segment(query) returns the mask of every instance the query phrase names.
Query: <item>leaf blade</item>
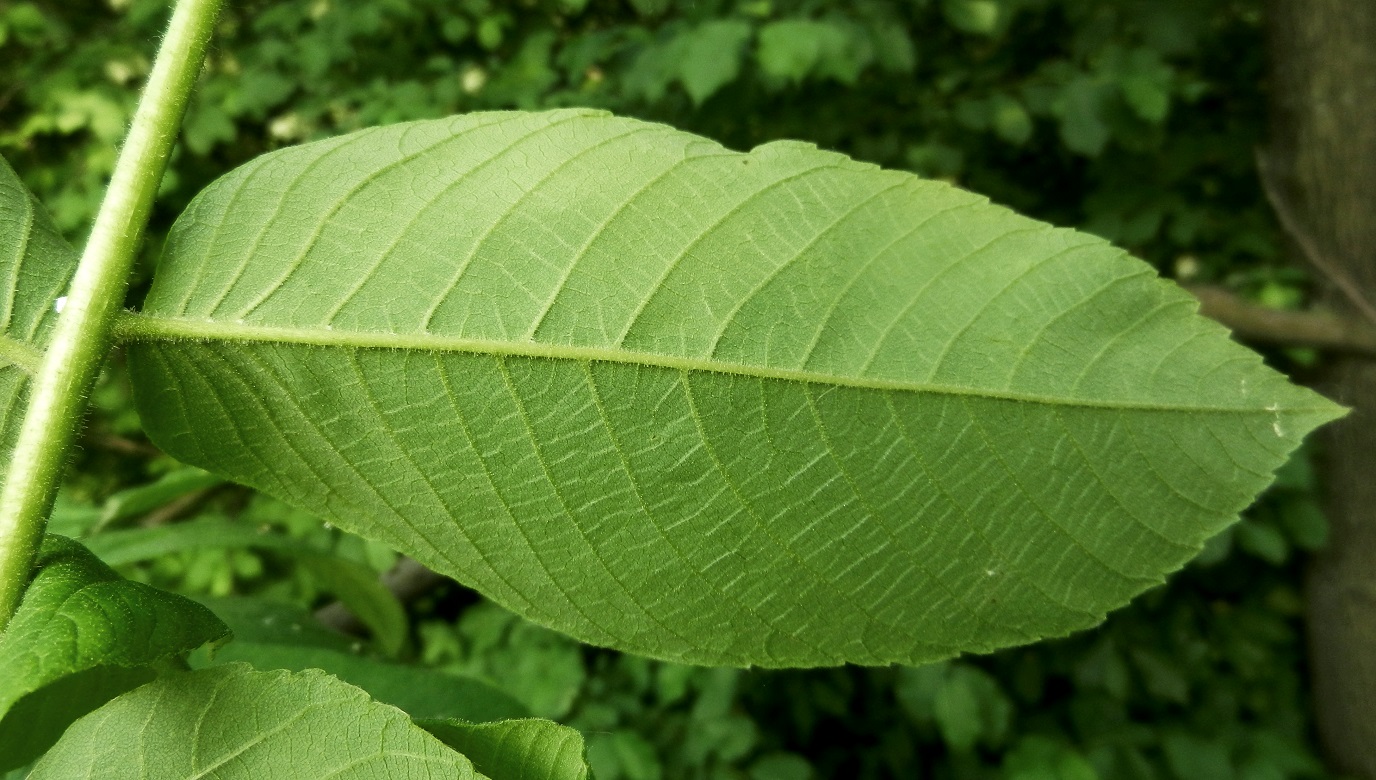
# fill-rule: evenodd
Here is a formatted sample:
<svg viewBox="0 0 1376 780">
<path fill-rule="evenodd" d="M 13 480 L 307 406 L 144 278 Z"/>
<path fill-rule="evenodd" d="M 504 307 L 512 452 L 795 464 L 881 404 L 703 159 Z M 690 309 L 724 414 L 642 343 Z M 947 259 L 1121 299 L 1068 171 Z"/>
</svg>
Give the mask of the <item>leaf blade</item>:
<svg viewBox="0 0 1376 780">
<path fill-rule="evenodd" d="M 21 703 L 32 711 L 54 706 L 74 708 L 68 714 L 75 716 L 96 707 L 105 699 L 88 697 L 114 694 L 108 688 L 133 687 L 112 679 L 130 675 L 120 670 L 138 670 L 192 651 L 205 643 L 224 638 L 229 631 L 212 613 L 192 601 L 142 584 L 123 580 L 75 541 L 51 535 L 46 538 L 36 563 L 36 572 L 11 623 L 0 636 L 0 668 L 7 670 L 0 682 L 0 722 L 5 740 L 0 741 L 0 766 L 25 754 L 30 759 L 60 734 L 60 729 L 40 737 L 28 732 L 28 724 L 6 716 Z M 33 697 L 55 695 L 48 690 L 65 679 L 111 667 L 110 681 L 103 680 L 64 695 L 73 701 L 49 705 Z"/>
<path fill-rule="evenodd" d="M 37 368 L 49 334 L 56 321 L 58 300 L 75 269 L 78 255 L 61 236 L 48 216 L 6 161 L 0 158 L 0 351 L 0 473 L 7 471 L 10 455 L 26 403 L 29 378 Z"/>
<path fill-rule="evenodd" d="M 482 723 L 470 723 L 459 720 L 426 719 L 417 723 L 450 747 L 469 757 L 477 768 L 493 780 L 586 780 L 589 774 L 583 738 L 576 730 L 548 720 L 533 718 Z"/>
<path fill-rule="evenodd" d="M 1188 296 L 1098 239 L 1036 223 L 952 188 L 785 141 L 741 155 L 672 129 L 572 110 L 542 114 L 488 114 L 384 128 L 282 152 L 211 188 L 175 230 L 145 313 L 125 322 L 139 401 L 153 438 L 178 457 L 253 485 L 399 548 L 530 618 L 587 640 L 653 656 L 715 664 L 916 663 L 1087 627 L 1186 561 L 1205 539 L 1234 519 L 1307 430 L 1338 413 L 1335 406 L 1287 382 L 1198 316 Z"/>
<path fill-rule="evenodd" d="M 120 777 L 188 780 L 201 777 L 285 779 L 303 777 L 372 778 L 482 778 L 467 760 L 412 724 L 400 710 L 369 701 L 366 694 L 323 673 L 256 672 L 241 663 L 163 678 L 118 698 L 75 724 L 36 766 L 32 778 Z"/>
</svg>

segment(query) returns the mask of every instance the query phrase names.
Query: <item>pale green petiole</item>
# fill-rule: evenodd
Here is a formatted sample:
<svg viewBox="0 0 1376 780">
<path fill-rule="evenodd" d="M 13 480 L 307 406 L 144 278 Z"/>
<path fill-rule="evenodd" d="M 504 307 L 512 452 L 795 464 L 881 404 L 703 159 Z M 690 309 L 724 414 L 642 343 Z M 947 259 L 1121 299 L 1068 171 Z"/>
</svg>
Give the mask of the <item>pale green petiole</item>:
<svg viewBox="0 0 1376 780">
<path fill-rule="evenodd" d="M 169 156 L 175 142 L 190 91 L 196 81 L 222 0 L 178 0 L 172 18 L 73 281 L 51 342 L 34 375 L 27 408 L 0 496 L 0 630 L 7 624 L 18 606 L 86 399 L 109 347 L 114 319 L 122 306 L 128 275 Z"/>
</svg>

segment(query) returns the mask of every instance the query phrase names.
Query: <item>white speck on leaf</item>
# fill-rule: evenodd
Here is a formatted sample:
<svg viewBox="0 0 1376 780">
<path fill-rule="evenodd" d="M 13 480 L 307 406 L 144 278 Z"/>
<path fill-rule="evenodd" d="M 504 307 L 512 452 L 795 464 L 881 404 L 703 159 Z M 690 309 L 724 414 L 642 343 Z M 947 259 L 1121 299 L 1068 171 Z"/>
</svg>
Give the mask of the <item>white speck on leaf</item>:
<svg viewBox="0 0 1376 780">
<path fill-rule="evenodd" d="M 59 296 L 54 302 L 53 307 L 55 312 L 61 313 L 65 307 L 67 300 L 67 296 Z"/>
<path fill-rule="evenodd" d="M 1274 412 L 1274 418 L 1272 424 L 1273 433 L 1279 438 L 1285 436 L 1281 424 L 1281 418 L 1279 412 L 1279 404 L 1274 402 L 1266 407 L 1267 411 Z"/>
</svg>

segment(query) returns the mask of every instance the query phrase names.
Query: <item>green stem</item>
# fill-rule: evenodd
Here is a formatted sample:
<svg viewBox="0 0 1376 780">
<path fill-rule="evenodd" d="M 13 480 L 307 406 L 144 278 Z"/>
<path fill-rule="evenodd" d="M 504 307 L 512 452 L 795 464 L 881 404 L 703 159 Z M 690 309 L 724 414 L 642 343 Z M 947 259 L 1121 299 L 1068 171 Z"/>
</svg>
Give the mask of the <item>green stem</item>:
<svg viewBox="0 0 1376 780">
<path fill-rule="evenodd" d="M 177 137 L 188 96 L 196 81 L 222 0 L 178 0 L 172 18 L 72 283 L 51 341 L 31 383 L 29 401 L 0 498 L 0 631 L 9 622 L 24 591 L 77 427 L 84 414 L 86 398 L 110 346 L 113 323 L 122 306 L 132 265 L 171 151 Z"/>
</svg>

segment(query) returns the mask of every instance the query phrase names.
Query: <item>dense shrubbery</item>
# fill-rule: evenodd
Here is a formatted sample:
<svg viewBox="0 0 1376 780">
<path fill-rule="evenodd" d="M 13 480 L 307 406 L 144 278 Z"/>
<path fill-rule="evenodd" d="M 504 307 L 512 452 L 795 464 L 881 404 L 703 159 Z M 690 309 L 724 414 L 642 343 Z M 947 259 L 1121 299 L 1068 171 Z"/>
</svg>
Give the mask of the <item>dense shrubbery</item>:
<svg viewBox="0 0 1376 780">
<path fill-rule="evenodd" d="M 483 109 L 589 105 L 674 124 L 742 149 L 778 137 L 801 138 L 869 160 L 951 180 L 1038 217 L 1103 234 L 1178 276 L 1221 280 L 1273 305 L 1296 305 L 1303 283 L 1278 262 L 1278 237 L 1256 187 L 1251 149 L 1263 133 L 1259 3 L 1230 1 L 954 0 L 772 2 L 768 0 L 549 0 L 509 4 L 472 0 L 293 0 L 234 3 L 225 16 L 166 183 L 147 258 L 155 258 L 159 233 L 213 175 L 269 149 L 371 125 Z M 1294 462 L 1262 503 L 1185 574 L 1112 617 L 1103 628 L 1071 639 L 918 669 L 764 672 L 693 669 L 589 649 L 521 621 L 453 586 L 414 603 L 406 615 L 361 574 L 389 567 L 392 553 L 322 527 L 314 519 L 184 469 L 145 447 L 117 362 L 95 395 L 97 412 L 74 468 L 53 530 L 74 533 L 129 524 L 153 511 L 158 518 L 258 525 L 294 542 L 267 553 L 232 536 L 189 535 L 183 549 L 125 567 L 128 575 L 206 597 L 254 592 L 309 606 L 327 592 L 350 602 L 375 632 L 366 652 L 487 677 L 539 716 L 562 718 L 588 735 L 590 758 L 602 780 L 666 777 L 893 777 L 1008 778 L 1275 778 L 1324 776 L 1310 743 L 1299 624 L 1298 555 L 1323 541 L 1324 527 L 1304 464 Z M 89 224 L 165 16 L 162 0 L 110 0 L 108 4 L 19 2 L 0 12 L 0 147 L 69 234 Z"/>
</svg>

